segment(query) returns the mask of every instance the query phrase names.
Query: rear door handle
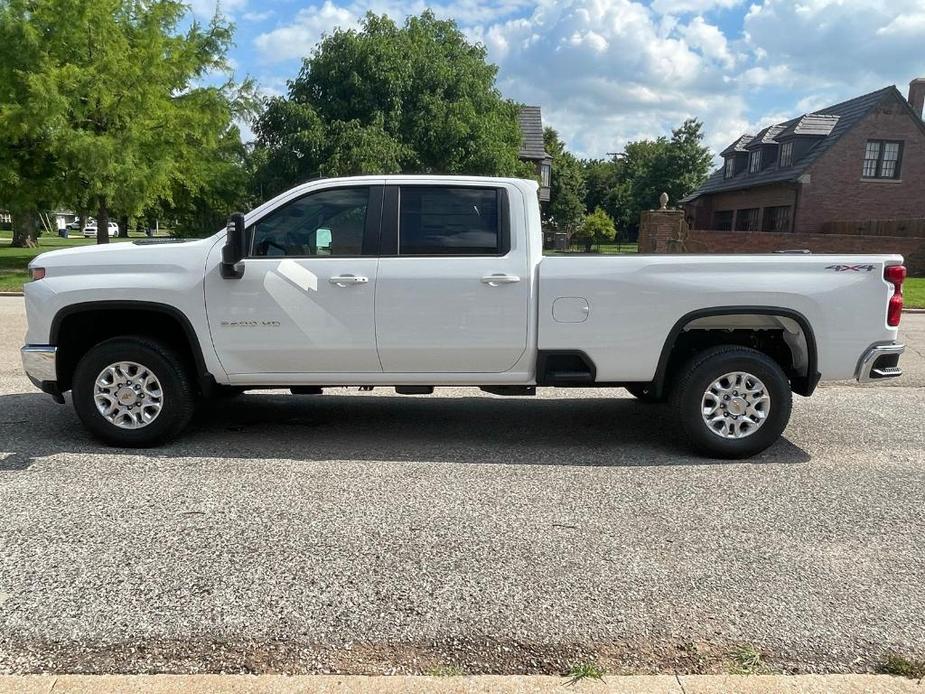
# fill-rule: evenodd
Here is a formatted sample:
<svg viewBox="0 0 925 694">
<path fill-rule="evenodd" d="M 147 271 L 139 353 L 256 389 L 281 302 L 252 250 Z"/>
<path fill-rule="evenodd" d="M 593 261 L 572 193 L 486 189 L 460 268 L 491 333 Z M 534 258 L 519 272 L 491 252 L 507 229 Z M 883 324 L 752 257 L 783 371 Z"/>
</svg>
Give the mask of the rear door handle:
<svg viewBox="0 0 925 694">
<path fill-rule="evenodd" d="M 329 283 L 341 287 L 345 287 L 353 285 L 365 284 L 368 283 L 368 278 L 364 276 L 358 276 L 350 274 L 333 276 L 329 279 Z"/>
<path fill-rule="evenodd" d="M 504 284 L 511 284 L 519 282 L 521 278 L 518 276 L 500 273 L 489 275 L 481 277 L 481 282 L 490 286 L 498 286 Z"/>
</svg>

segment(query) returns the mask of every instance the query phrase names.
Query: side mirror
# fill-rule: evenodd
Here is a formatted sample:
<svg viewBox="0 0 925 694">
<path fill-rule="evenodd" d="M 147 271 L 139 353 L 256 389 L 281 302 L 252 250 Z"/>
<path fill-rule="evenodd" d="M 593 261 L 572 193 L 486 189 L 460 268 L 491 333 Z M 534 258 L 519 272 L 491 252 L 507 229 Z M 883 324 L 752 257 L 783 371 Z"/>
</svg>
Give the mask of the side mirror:
<svg viewBox="0 0 925 694">
<path fill-rule="evenodd" d="M 238 263 L 245 258 L 248 252 L 248 240 L 245 225 L 244 214 L 236 213 L 229 217 L 226 232 L 226 242 L 222 250 L 221 276 L 226 279 L 240 279 L 244 273 L 243 268 L 238 268 Z"/>
</svg>

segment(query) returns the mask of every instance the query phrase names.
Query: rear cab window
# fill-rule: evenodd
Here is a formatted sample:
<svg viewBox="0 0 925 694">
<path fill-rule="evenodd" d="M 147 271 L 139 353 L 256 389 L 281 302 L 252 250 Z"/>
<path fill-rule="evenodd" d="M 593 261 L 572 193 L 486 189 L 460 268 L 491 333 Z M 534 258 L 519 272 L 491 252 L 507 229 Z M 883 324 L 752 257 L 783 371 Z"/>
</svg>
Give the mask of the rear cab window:
<svg viewBox="0 0 925 694">
<path fill-rule="evenodd" d="M 402 185 L 391 188 L 391 206 L 387 201 L 383 229 L 382 255 L 458 257 L 471 256 L 503 256 L 510 250 L 510 235 L 508 217 L 507 190 L 495 187 L 421 185 Z"/>
</svg>

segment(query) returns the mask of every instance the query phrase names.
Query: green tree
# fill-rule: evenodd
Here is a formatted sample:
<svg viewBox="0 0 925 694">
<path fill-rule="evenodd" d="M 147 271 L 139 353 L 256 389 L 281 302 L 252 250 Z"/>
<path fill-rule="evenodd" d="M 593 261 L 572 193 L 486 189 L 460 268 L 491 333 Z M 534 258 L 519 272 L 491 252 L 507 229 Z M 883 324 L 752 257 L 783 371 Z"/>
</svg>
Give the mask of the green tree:
<svg viewBox="0 0 925 694">
<path fill-rule="evenodd" d="M 591 213 L 585 216 L 575 235 L 578 238 L 584 241 L 586 251 L 590 253 L 592 245 L 599 245 L 609 241 L 613 241 L 616 235 L 616 231 L 613 220 L 609 216 L 602 208 L 598 207 Z"/>
<path fill-rule="evenodd" d="M 360 30 L 339 30 L 326 37 L 303 63 L 299 76 L 290 83 L 288 96 L 269 100 L 255 127 L 257 135 L 258 184 L 263 196 L 269 196 L 312 177 L 374 173 L 444 173 L 498 175 L 530 175 L 529 168 L 517 159 L 521 135 L 516 121 L 517 105 L 502 98 L 495 85 L 497 67 L 488 63 L 484 47 L 469 43 L 453 21 L 437 20 L 429 10 L 399 26 L 389 18 L 368 13 Z"/>
<path fill-rule="evenodd" d="M 552 156 L 552 172 L 550 184 L 550 200 L 544 207 L 544 222 L 567 234 L 570 240 L 579 228 L 585 213 L 585 185 L 584 172 L 581 162 L 567 150 L 554 129 L 547 127 L 544 131 L 544 145 L 547 153 Z"/>
<path fill-rule="evenodd" d="M 586 210 L 594 210 L 600 207 L 613 220 L 621 220 L 620 229 L 626 229 L 626 215 L 624 209 L 627 205 L 628 191 L 627 182 L 624 176 L 622 161 L 618 156 L 614 155 L 611 159 L 605 160 L 598 159 L 582 160 L 586 184 L 585 205 Z"/>
<path fill-rule="evenodd" d="M 619 224 L 637 229 L 640 215 L 643 210 L 656 208 L 661 192 L 667 192 L 671 204 L 677 204 L 679 200 L 697 188 L 706 178 L 710 169 L 711 157 L 709 149 L 702 144 L 703 136 L 702 125 L 698 120 L 689 119 L 673 131 L 671 139 L 663 137 L 657 139 L 631 142 L 625 147 L 625 155 L 617 161 L 617 175 L 625 184 L 625 202 L 617 217 Z"/>
<path fill-rule="evenodd" d="M 23 105 L 43 90 L 42 85 L 34 83 L 32 76 L 41 63 L 41 51 L 36 48 L 37 39 L 28 24 L 22 20 L 23 8 L 20 3 L 0 2 L 0 206 L 11 213 L 13 224 L 12 247 L 30 247 L 35 245 L 39 226 L 39 212 L 57 203 L 57 189 L 60 184 L 58 163 L 49 154 L 51 137 L 47 130 L 34 127 L 32 113 Z"/>
<path fill-rule="evenodd" d="M 232 126 L 223 135 L 216 148 L 184 177 L 178 180 L 172 188 L 170 198 L 160 200 L 146 211 L 146 218 L 168 220 L 174 235 L 202 237 L 213 234 L 226 223 L 228 216 L 233 212 L 252 207 L 255 202 L 250 192 L 253 172 L 252 158 L 248 156 L 247 149 L 242 143 L 238 129 Z"/>
<path fill-rule="evenodd" d="M 251 83 L 202 86 L 208 75 L 227 68 L 225 56 L 231 41 L 232 27 L 216 16 L 206 27 L 188 20 L 188 7 L 178 0 L 6 0 L 0 4 L 0 59 L 4 72 L 4 85 L 0 126 L 10 120 L 21 126 L 13 132 L 13 147 L 38 144 L 36 154 L 56 169 L 47 187 L 54 192 L 54 202 L 70 201 L 76 208 L 96 211 L 99 243 L 108 243 L 107 224 L 112 213 L 126 217 L 135 215 L 156 199 L 170 200 L 179 180 L 194 186 L 203 161 L 221 147 L 236 117 L 251 110 Z M 6 191 L 12 198 L 22 194 L 22 176 L 19 191 Z"/>
</svg>

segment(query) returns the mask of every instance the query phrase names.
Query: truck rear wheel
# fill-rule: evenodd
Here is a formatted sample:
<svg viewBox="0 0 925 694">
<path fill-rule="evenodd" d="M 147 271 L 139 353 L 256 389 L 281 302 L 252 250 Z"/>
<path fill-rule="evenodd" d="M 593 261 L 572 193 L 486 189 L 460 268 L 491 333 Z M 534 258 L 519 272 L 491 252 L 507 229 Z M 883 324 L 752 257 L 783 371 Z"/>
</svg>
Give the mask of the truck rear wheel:
<svg viewBox="0 0 925 694">
<path fill-rule="evenodd" d="M 749 457 L 763 451 L 779 438 L 789 421 L 792 405 L 792 395 L 788 378 L 776 361 L 756 350 L 738 346 L 727 345 L 710 349 L 693 356 L 679 373 L 680 378 L 672 393 L 671 403 L 686 435 L 695 450 L 711 457 L 732 459 Z"/>
<path fill-rule="evenodd" d="M 188 423 L 194 411 L 194 392 L 190 376 L 181 359 L 174 351 L 159 342 L 142 337 L 118 337 L 103 342 L 90 349 L 79 362 L 73 375 L 72 396 L 76 412 L 84 425 L 95 437 L 110 445 L 126 447 L 146 447 L 158 445 L 176 436 Z"/>
</svg>

